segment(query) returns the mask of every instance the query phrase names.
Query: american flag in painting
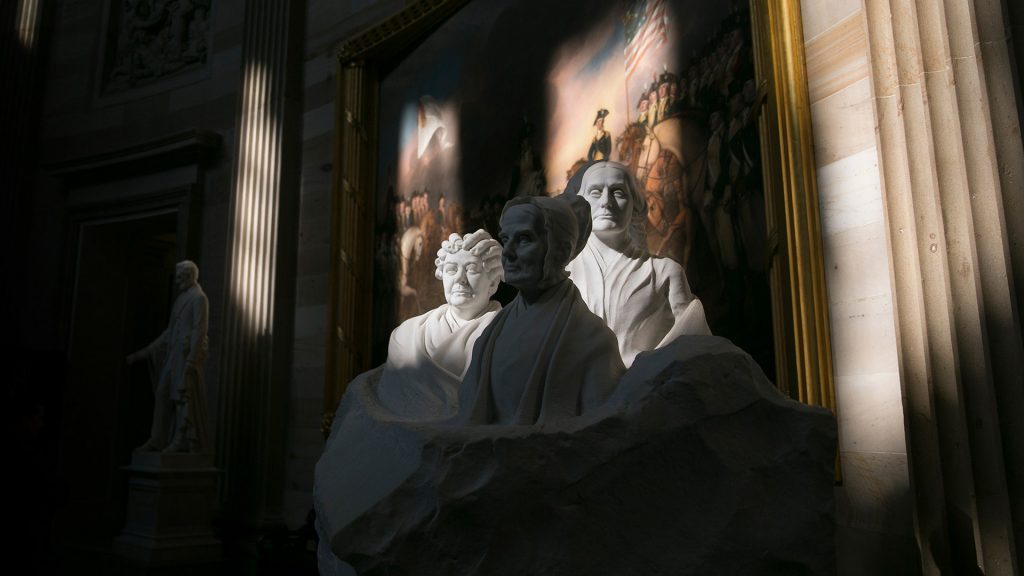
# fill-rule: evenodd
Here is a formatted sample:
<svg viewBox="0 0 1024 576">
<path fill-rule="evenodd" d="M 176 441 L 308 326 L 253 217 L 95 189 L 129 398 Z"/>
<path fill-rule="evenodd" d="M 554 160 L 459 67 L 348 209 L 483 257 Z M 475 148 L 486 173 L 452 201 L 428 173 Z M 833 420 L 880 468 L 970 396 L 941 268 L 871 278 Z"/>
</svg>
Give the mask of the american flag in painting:
<svg viewBox="0 0 1024 576">
<path fill-rule="evenodd" d="M 661 44 L 666 41 L 666 13 L 665 0 L 635 0 L 627 3 L 624 19 L 625 39 L 626 43 L 624 51 L 626 76 L 628 81 L 646 54 Z"/>
</svg>

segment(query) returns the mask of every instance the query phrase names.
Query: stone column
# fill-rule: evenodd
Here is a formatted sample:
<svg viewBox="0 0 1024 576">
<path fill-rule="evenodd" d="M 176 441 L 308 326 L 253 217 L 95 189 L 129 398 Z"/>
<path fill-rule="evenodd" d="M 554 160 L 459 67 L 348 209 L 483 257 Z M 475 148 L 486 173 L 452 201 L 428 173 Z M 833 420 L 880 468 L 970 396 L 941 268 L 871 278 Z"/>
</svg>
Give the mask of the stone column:
<svg viewBox="0 0 1024 576">
<path fill-rule="evenodd" d="M 283 482 L 288 363 L 290 359 L 299 182 L 302 54 L 305 2 L 282 2 L 278 0 L 251 0 L 245 3 L 242 70 L 234 163 L 233 195 L 230 212 L 226 305 L 220 379 L 217 456 L 224 475 L 221 491 L 222 514 L 227 522 L 256 525 L 280 521 Z"/>
<path fill-rule="evenodd" d="M 1024 388 L 1019 384 L 1024 365 L 1019 316 L 1022 264 L 1020 181 L 1024 161 L 1003 12 L 999 0 L 865 0 L 885 206 L 889 230 L 901 370 L 912 481 L 916 497 L 915 520 L 924 573 L 956 573 L 1015 574 L 1021 543 L 1024 437 L 1020 415 L 1024 410 Z"/>
</svg>

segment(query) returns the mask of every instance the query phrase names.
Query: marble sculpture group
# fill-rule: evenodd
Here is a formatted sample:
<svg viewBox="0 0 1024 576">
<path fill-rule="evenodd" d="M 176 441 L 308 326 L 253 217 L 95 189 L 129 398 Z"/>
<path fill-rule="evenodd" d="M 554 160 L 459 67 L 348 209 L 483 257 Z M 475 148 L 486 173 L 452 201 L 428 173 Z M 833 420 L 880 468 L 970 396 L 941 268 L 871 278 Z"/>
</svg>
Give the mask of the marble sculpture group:
<svg viewBox="0 0 1024 576">
<path fill-rule="evenodd" d="M 402 323 L 391 335 L 386 364 L 357 377 L 348 385 L 316 472 L 314 495 L 320 541 L 319 557 L 321 574 L 351 574 L 349 563 L 364 574 L 410 573 L 429 574 L 595 573 L 592 561 L 632 569 L 639 560 L 655 567 L 642 573 L 706 573 L 707 566 L 736 565 L 738 573 L 763 573 L 758 566 L 806 566 L 811 574 L 828 565 L 830 507 L 818 505 L 830 499 L 834 425 L 825 412 L 792 402 L 777 392 L 747 355 L 710 333 L 701 302 L 692 294 L 683 269 L 677 262 L 649 254 L 644 235 L 645 200 L 625 165 L 598 160 L 582 167 L 561 196 L 517 196 L 503 207 L 498 240 L 483 230 L 449 237 L 437 253 L 436 276 L 443 284 L 446 304 Z M 533 530 L 579 535 L 578 542 L 545 552 L 540 547 L 518 552 L 500 549 L 518 538 L 503 533 L 505 522 L 533 523 Z M 669 552 L 675 535 L 724 514 L 741 518 L 717 531 L 700 530 L 685 551 Z M 602 556 L 653 526 L 657 535 L 641 539 L 665 551 L 663 559 L 633 552 Z M 489 300 L 502 280 L 519 291 L 505 308 Z M 803 468 L 816 471 L 799 492 L 784 471 Z M 762 433 L 786 428 L 799 451 Z M 720 489 L 727 484 L 744 487 L 745 502 Z M 773 513 L 774 519 L 743 517 L 752 508 Z M 818 538 L 821 549 L 793 553 Z M 675 487 L 689 485 L 706 494 L 678 492 Z M 764 546 L 780 552 L 777 558 L 757 552 Z M 617 520 L 591 525 L 593 519 L 610 515 Z M 745 444 L 716 452 L 737 441 L 743 435 Z"/>
</svg>

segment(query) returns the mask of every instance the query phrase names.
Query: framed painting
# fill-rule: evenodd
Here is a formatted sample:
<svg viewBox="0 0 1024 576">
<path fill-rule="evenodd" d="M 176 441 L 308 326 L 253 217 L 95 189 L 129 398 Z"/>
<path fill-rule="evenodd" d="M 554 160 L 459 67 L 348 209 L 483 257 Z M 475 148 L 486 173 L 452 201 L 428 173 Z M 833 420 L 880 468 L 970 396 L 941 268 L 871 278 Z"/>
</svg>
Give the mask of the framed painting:
<svg viewBox="0 0 1024 576">
<path fill-rule="evenodd" d="M 495 235 L 503 203 L 516 196 L 559 194 L 578 168 L 591 160 L 609 159 L 627 165 L 646 200 L 647 249 L 682 263 L 693 292 L 703 301 L 712 333 L 728 338 L 749 353 L 785 394 L 835 410 L 822 257 L 798 0 L 704 2 L 699 0 L 625 0 L 548 2 L 543 0 L 415 1 L 389 19 L 338 47 L 338 138 L 332 218 L 332 274 L 324 422 L 329 421 L 348 380 L 386 359 L 388 336 L 395 325 L 445 302 L 440 283 L 434 278 L 434 254 L 447 235 L 485 229 Z M 496 297 L 507 302 L 514 294 L 506 287 Z"/>
</svg>

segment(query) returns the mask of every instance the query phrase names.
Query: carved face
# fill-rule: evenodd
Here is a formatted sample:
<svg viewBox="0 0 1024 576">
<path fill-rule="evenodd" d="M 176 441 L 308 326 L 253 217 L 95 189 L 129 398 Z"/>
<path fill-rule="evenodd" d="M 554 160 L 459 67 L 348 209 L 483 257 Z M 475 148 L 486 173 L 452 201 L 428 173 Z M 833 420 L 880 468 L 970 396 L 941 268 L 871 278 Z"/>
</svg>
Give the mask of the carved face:
<svg viewBox="0 0 1024 576">
<path fill-rule="evenodd" d="M 503 246 L 502 257 L 505 278 L 505 282 L 519 289 L 538 287 L 543 280 L 545 259 L 547 252 L 547 236 L 543 224 L 543 218 L 538 207 L 528 204 L 520 204 L 509 208 L 501 218 L 499 239 Z"/>
<path fill-rule="evenodd" d="M 626 174 L 618 167 L 605 164 L 598 164 L 589 169 L 584 175 L 579 193 L 590 205 L 594 233 L 598 235 L 626 233 L 631 222 L 633 207 L 633 199 Z"/>
<path fill-rule="evenodd" d="M 455 253 L 446 255 L 441 270 L 444 293 L 448 304 L 457 309 L 460 316 L 467 319 L 479 316 L 487 306 L 489 298 L 493 291 L 492 283 L 496 284 L 486 272 L 483 261 L 466 250 L 461 250 Z"/>
<path fill-rule="evenodd" d="M 177 265 L 175 271 L 175 282 L 176 288 L 180 291 L 187 289 L 192 285 L 193 281 L 192 273 L 190 268 L 182 265 Z"/>
</svg>

